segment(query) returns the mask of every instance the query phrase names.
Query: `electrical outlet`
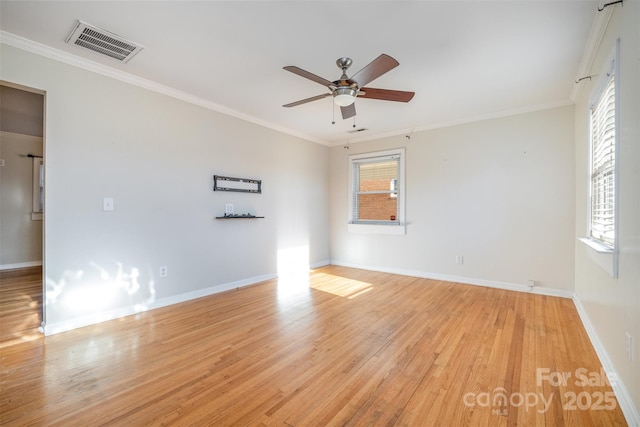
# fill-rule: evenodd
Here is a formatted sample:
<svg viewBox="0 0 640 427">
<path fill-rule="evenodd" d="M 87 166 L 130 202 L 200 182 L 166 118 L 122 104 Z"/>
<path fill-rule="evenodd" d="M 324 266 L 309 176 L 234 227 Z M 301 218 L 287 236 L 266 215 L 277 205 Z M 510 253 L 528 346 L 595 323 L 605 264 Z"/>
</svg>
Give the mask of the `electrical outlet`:
<svg viewBox="0 0 640 427">
<path fill-rule="evenodd" d="M 159 273 L 160 277 L 167 277 L 168 271 L 167 266 L 161 266 L 159 270 Z"/>
<path fill-rule="evenodd" d="M 464 263 L 464 259 L 462 255 L 458 255 L 457 257 L 456 255 L 456 264 L 462 264 Z"/>
<path fill-rule="evenodd" d="M 103 210 L 106 211 L 113 211 L 114 209 L 114 199 L 109 197 L 105 197 L 103 200 Z"/>
<path fill-rule="evenodd" d="M 536 281 L 534 280 L 527 280 L 527 285 L 531 288 L 532 288 L 536 286 Z"/>
<path fill-rule="evenodd" d="M 234 205 L 230 203 L 226 203 L 228 204 L 225 204 L 225 214 L 233 214 L 234 212 Z"/>
<path fill-rule="evenodd" d="M 633 360 L 633 345 L 632 336 L 627 331 L 625 334 L 626 350 L 628 355 L 628 359 L 631 363 Z"/>
</svg>

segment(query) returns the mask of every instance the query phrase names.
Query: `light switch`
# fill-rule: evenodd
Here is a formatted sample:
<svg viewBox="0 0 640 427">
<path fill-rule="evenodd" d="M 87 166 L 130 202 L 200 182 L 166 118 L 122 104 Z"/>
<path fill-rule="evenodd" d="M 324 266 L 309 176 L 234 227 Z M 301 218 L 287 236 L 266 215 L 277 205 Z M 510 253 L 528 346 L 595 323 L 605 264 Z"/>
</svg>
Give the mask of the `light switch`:
<svg viewBox="0 0 640 427">
<path fill-rule="evenodd" d="M 113 198 L 104 198 L 103 201 L 103 210 L 106 211 L 113 211 L 114 209 L 114 202 Z"/>
</svg>

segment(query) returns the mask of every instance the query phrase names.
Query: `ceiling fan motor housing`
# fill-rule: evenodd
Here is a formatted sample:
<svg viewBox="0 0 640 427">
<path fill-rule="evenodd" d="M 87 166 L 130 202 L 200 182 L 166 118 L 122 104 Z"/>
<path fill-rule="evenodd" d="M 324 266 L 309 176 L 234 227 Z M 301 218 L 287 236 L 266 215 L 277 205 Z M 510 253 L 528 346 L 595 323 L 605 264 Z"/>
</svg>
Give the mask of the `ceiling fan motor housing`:
<svg viewBox="0 0 640 427">
<path fill-rule="evenodd" d="M 332 88 L 332 94 L 334 98 L 334 103 L 339 106 L 344 107 L 348 106 L 354 103 L 358 91 L 358 87 L 357 83 L 347 77 L 346 70 L 351 66 L 353 62 L 351 58 L 345 57 L 341 57 L 336 60 L 336 65 L 343 71 L 340 80 L 333 82 L 336 88 Z"/>
</svg>

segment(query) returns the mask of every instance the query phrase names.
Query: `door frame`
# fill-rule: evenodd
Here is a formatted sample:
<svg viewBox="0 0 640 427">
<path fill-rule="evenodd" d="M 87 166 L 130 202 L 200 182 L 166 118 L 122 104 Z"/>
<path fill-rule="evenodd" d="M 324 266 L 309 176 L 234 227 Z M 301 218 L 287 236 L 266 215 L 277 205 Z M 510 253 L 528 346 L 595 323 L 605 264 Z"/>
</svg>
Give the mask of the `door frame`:
<svg viewBox="0 0 640 427">
<path fill-rule="evenodd" d="M 47 211 L 46 207 L 48 203 L 47 190 L 47 181 L 48 169 L 46 160 L 47 156 L 47 140 L 46 136 L 47 130 L 46 124 L 47 108 L 47 94 L 45 90 L 35 88 L 0 79 L 0 85 L 32 93 L 35 93 L 43 96 L 43 113 L 42 134 L 44 173 L 44 204 L 45 208 L 43 213 L 42 224 L 42 299 L 40 316 L 41 322 L 39 329 L 41 333 L 45 333 L 46 317 L 46 265 L 46 238 L 47 216 Z"/>
</svg>

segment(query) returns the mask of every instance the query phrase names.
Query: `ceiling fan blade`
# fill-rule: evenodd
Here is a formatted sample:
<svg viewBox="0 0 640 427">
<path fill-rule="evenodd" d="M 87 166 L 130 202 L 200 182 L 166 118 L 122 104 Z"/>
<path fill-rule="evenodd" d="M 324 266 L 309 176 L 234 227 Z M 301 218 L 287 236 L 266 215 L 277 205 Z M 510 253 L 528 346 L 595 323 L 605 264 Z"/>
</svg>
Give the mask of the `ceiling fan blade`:
<svg viewBox="0 0 640 427">
<path fill-rule="evenodd" d="M 393 58 L 385 54 L 382 54 L 366 66 L 357 73 L 351 77 L 351 80 L 357 82 L 359 87 L 361 88 L 372 81 L 377 78 L 399 65 L 399 62 Z"/>
<path fill-rule="evenodd" d="M 334 86 L 333 82 L 327 80 L 300 68 L 295 66 L 286 66 L 282 68 L 300 76 L 308 79 L 327 87 Z"/>
<path fill-rule="evenodd" d="M 287 104 L 283 105 L 283 107 L 292 107 L 310 102 L 321 99 L 332 95 L 329 93 L 325 94 L 323 94 L 301 100 Z"/>
<path fill-rule="evenodd" d="M 347 119 L 355 116 L 356 114 L 355 103 L 353 103 L 349 105 L 344 107 L 340 107 L 341 109 L 342 117 L 343 119 Z"/>
<path fill-rule="evenodd" d="M 358 98 L 365 98 L 401 102 L 408 102 L 412 99 L 415 94 L 414 92 L 392 90 L 372 88 L 368 87 L 364 87 L 359 90 L 364 93 L 358 93 Z"/>
</svg>

